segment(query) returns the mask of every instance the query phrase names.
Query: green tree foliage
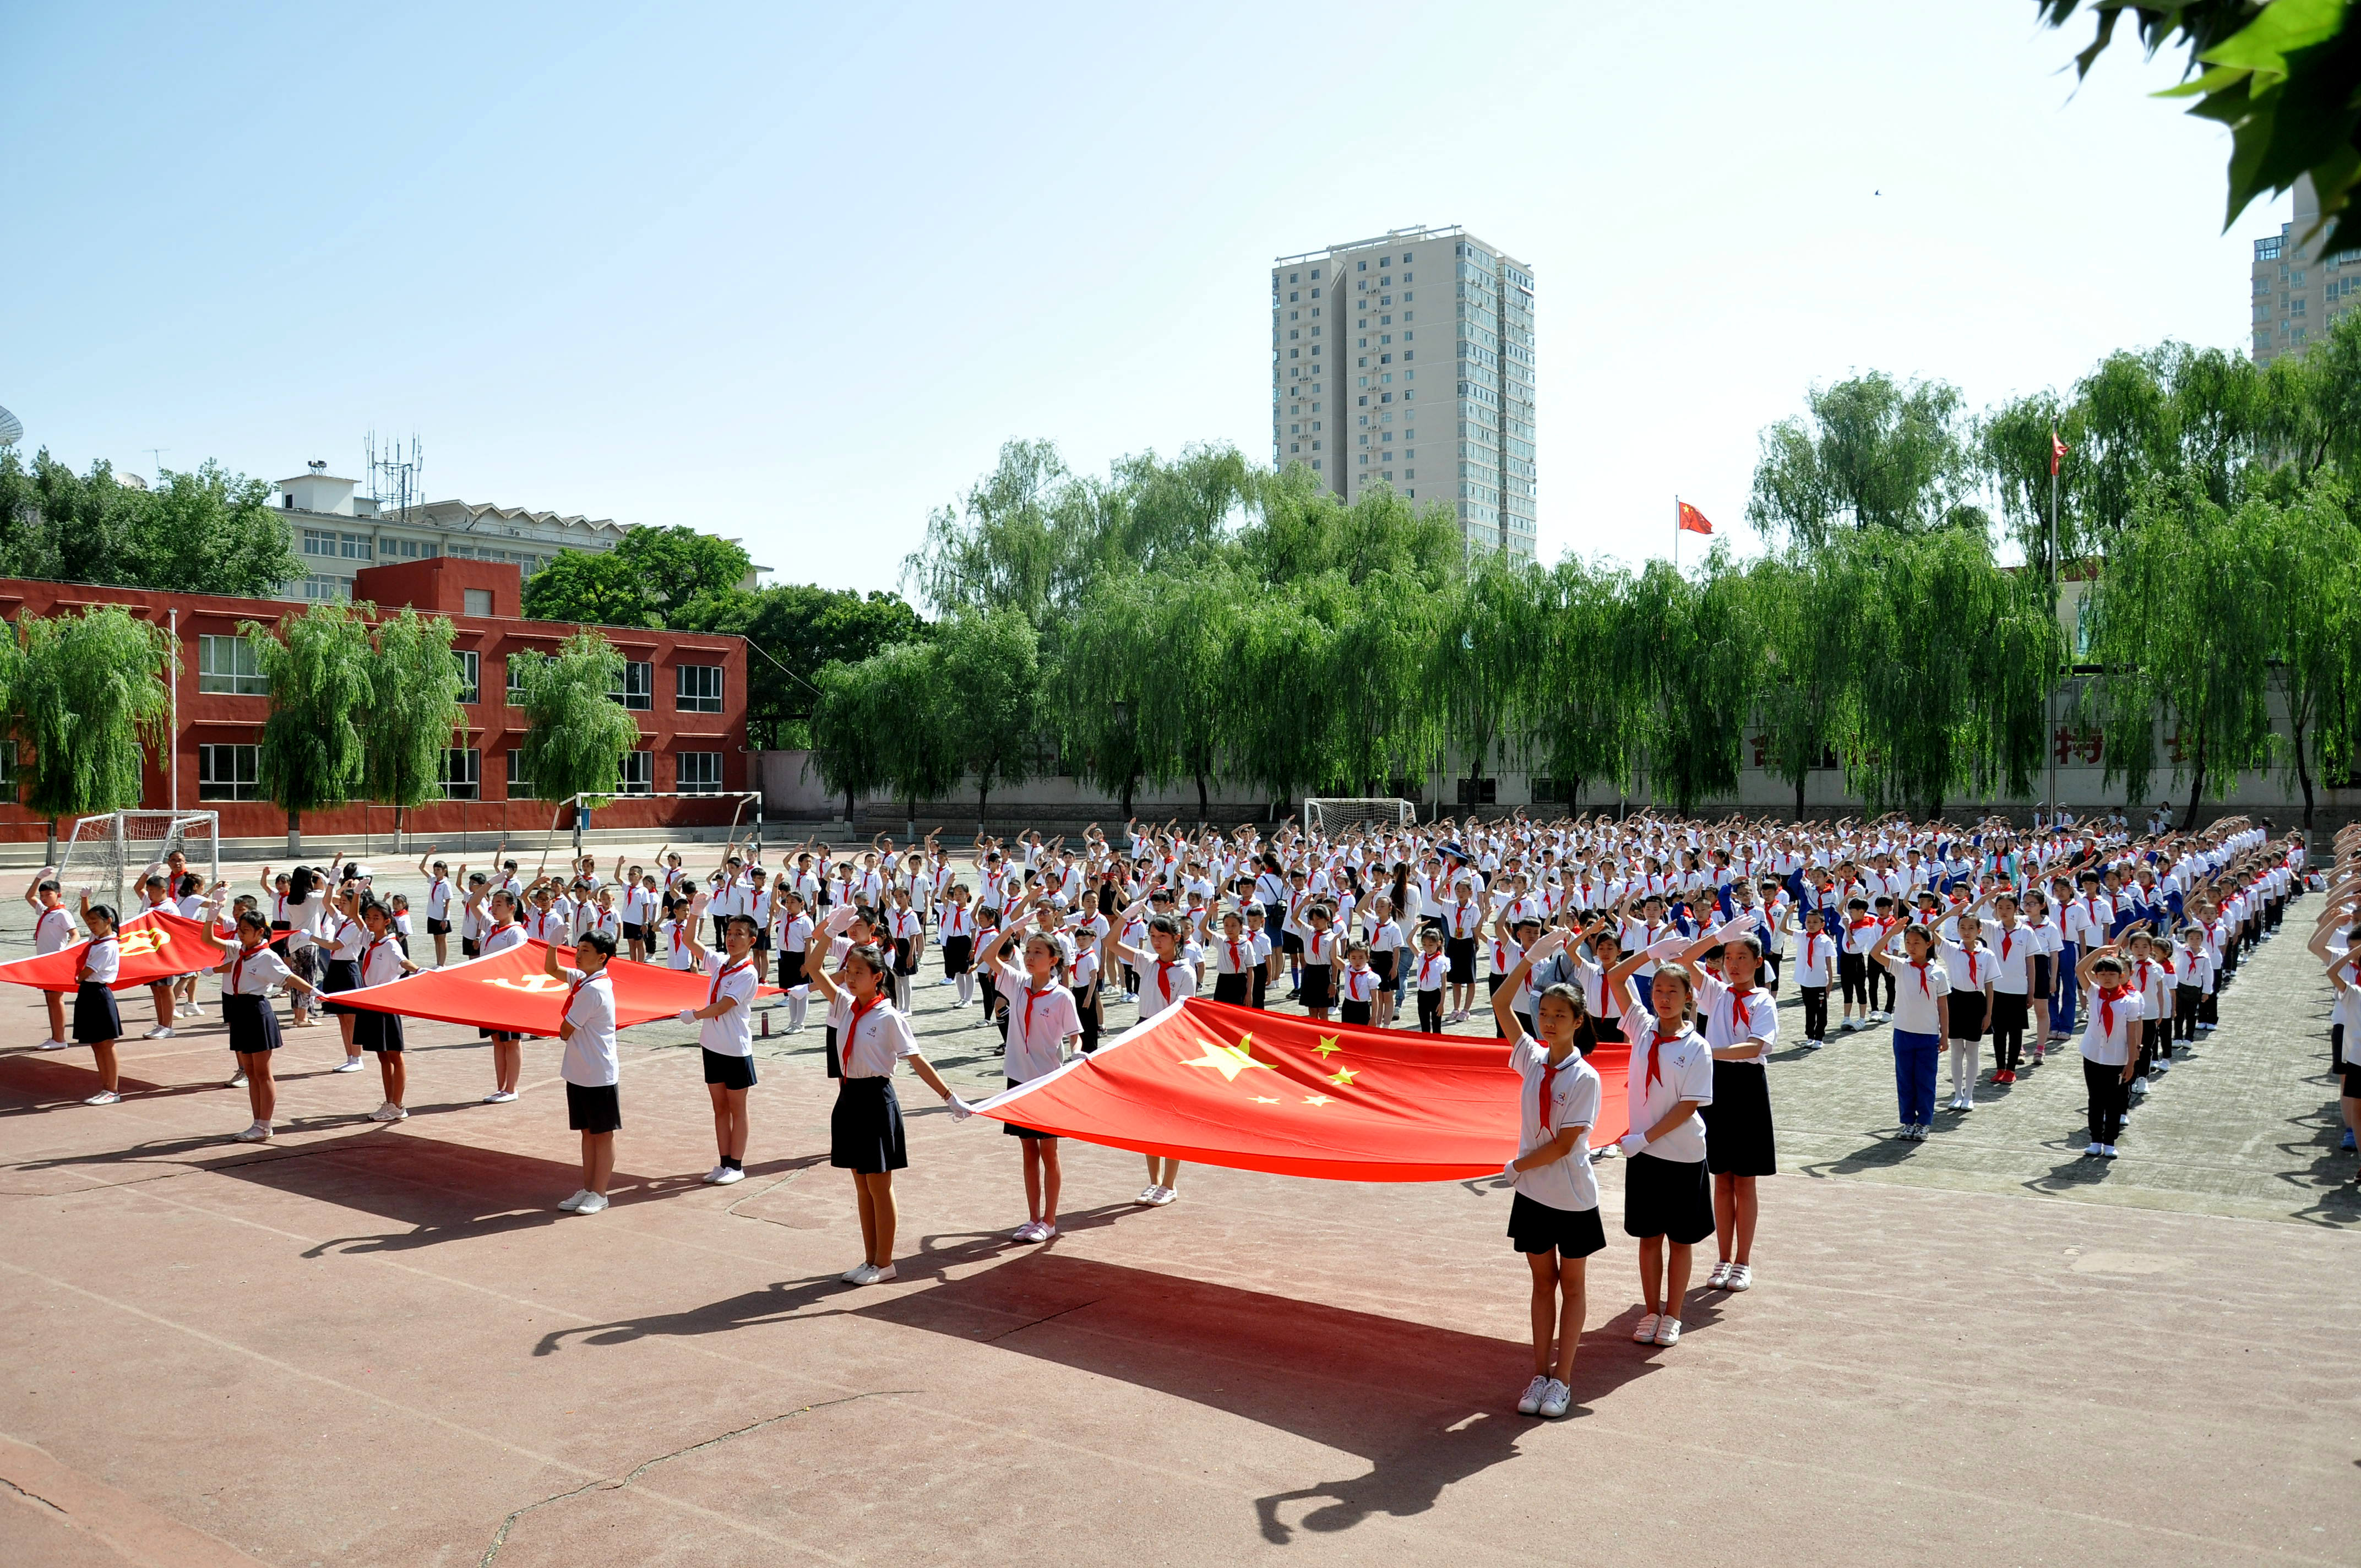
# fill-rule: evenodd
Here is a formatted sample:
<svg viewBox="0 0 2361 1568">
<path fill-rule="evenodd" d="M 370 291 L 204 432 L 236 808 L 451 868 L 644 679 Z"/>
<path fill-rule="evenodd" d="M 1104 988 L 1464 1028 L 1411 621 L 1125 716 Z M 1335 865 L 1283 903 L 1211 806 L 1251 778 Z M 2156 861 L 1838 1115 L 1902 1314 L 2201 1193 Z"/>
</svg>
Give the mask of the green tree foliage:
<svg viewBox="0 0 2361 1568">
<path fill-rule="evenodd" d="M 0 680 L 5 685 L 11 731 L 31 755 L 19 757 L 27 806 L 54 822 L 59 818 L 137 807 L 141 803 L 147 749 L 171 745 L 170 674 L 177 655 L 165 629 L 136 618 L 121 607 L 101 606 L 79 615 L 24 618 L 0 652 Z"/>
<path fill-rule="evenodd" d="M 2268 623 L 2266 634 L 2289 724 L 2286 751 L 2291 776 L 2302 795 L 2307 829 L 2314 815 L 2316 774 L 2340 781 L 2355 770 L 2356 749 L 2361 749 L 2361 540 L 2350 521 L 2345 493 L 2321 486 L 2287 507 L 2276 507 L 2264 543 L 2265 569 L 2258 586 Z"/>
<path fill-rule="evenodd" d="M 1554 568 L 1548 584 L 1545 620 L 1550 633 L 1542 645 L 1534 705 L 1536 752 L 1569 805 L 1578 803 L 1587 784 L 1620 794 L 1629 784 L 1642 732 L 1637 662 L 1624 653 L 1633 637 L 1632 583 L 1624 571 L 1568 557 Z"/>
<path fill-rule="evenodd" d="M 906 694 L 925 724 L 941 731 L 957 763 L 975 788 L 980 832 L 991 791 L 996 784 L 1018 783 L 1028 775 L 1040 725 L 1038 640 L 1031 623 L 1014 610 L 956 613 L 941 623 L 928 648 L 928 687 Z"/>
<path fill-rule="evenodd" d="M 1767 766 L 1794 790 L 1795 812 L 1803 813 L 1808 776 L 1850 733 L 1855 672 L 1862 667 L 1864 652 L 1854 608 L 1874 594 L 1879 585 L 1866 577 L 1861 565 L 1876 547 L 1865 542 L 1813 554 L 1767 557 L 1746 569 L 1748 596 L 1761 645 L 1760 694 L 1757 706 Z"/>
<path fill-rule="evenodd" d="M 407 606 L 399 614 L 379 621 L 375 629 L 375 655 L 368 666 L 370 697 L 362 726 L 364 755 L 362 789 L 368 799 L 405 811 L 441 796 L 444 754 L 467 721 L 458 699 L 462 676 L 452 649 L 456 628 L 448 617 L 423 617 Z"/>
<path fill-rule="evenodd" d="M 284 517 L 265 504 L 269 487 L 261 480 L 228 474 L 212 460 L 192 472 L 163 471 L 154 490 L 119 483 L 104 461 L 80 476 L 42 450 L 28 468 L 12 447 L 0 452 L 0 576 L 240 597 L 269 597 L 305 573 Z"/>
<path fill-rule="evenodd" d="M 1619 678 L 1639 695 L 1644 717 L 1641 739 L 1653 791 L 1686 814 L 1699 802 L 1733 792 L 1743 759 L 1741 747 L 1760 671 L 1762 641 L 1741 573 L 1732 566 L 1726 543 L 1717 543 L 1700 576 L 1684 576 L 1664 561 L 1652 561 L 1637 579 L 1625 620 Z"/>
<path fill-rule="evenodd" d="M 2195 98 L 2188 113 L 2220 123 L 2233 131 L 2224 228 L 2257 196 L 2289 190 L 2307 174 L 2317 191 L 2329 254 L 2361 248 L 2361 12 L 2345 0 L 2089 0 L 2096 22 L 2093 41 L 2075 58 L 2083 75 L 2108 47 L 2121 16 L 2130 12 L 2148 54 L 2175 43 L 2187 47 L 2189 81 L 2163 96 Z M 2067 24 L 2085 0 L 2036 0 L 2040 19 L 2055 27 Z"/>
<path fill-rule="evenodd" d="M 284 616 L 272 628 L 249 620 L 239 627 L 269 686 L 271 707 L 259 737 L 257 780 L 266 795 L 287 812 L 291 853 L 295 851 L 302 814 L 346 804 L 363 787 L 367 751 L 361 729 L 372 700 L 368 627 L 353 607 L 323 602 Z"/>
<path fill-rule="evenodd" d="M 539 798 L 563 802 L 577 795 L 608 796 L 619 787 L 622 756 L 639 745 L 638 722 L 609 696 L 624 675 L 622 656 L 597 630 L 584 630 L 568 638 L 554 654 L 511 653 L 508 658 L 517 681 L 527 728 L 520 761 Z"/>
<path fill-rule="evenodd" d="M 2334 320 L 2325 334 L 2301 355 L 2280 355 L 2261 373 L 2257 397 L 2257 430 L 2266 454 L 2275 466 L 2270 485 L 2282 499 L 2290 498 L 2323 470 L 2332 469 L 2345 480 L 2347 490 L 2361 483 L 2361 312 L 2346 311 Z"/>
<path fill-rule="evenodd" d="M 752 590 L 737 588 L 700 595 L 673 619 L 675 630 L 732 634 L 745 638 L 753 651 L 748 663 L 748 719 L 751 742 L 758 748 L 786 748 L 809 744 L 808 728 L 819 693 L 812 678 L 814 668 L 832 662 L 857 663 L 893 644 L 922 637 L 928 630 L 914 609 L 895 593 L 829 589 L 809 585 L 773 585 Z"/>
<path fill-rule="evenodd" d="M 831 663 L 818 669 L 811 677 L 818 694 L 809 725 L 812 756 L 807 766 L 816 767 L 827 788 L 844 796 L 846 818 L 852 817 L 855 797 L 888 787 L 893 782 L 886 759 L 894 725 L 908 723 L 908 714 L 889 712 L 881 654 L 852 663 Z"/>
<path fill-rule="evenodd" d="M 1916 532 L 1945 523 L 1971 477 L 1960 392 L 1943 382 L 1900 384 L 1880 371 L 1810 390 L 1806 412 L 1765 429 L 1747 516 L 1758 530 L 1777 543 L 1824 548 L 1844 529 Z"/>
<path fill-rule="evenodd" d="M 630 529 L 613 549 L 604 553 L 562 552 L 524 584 L 523 612 L 530 619 L 637 628 L 687 630 L 684 618 L 699 598 L 739 590 L 753 571 L 751 556 L 741 544 L 678 526 Z"/>
</svg>

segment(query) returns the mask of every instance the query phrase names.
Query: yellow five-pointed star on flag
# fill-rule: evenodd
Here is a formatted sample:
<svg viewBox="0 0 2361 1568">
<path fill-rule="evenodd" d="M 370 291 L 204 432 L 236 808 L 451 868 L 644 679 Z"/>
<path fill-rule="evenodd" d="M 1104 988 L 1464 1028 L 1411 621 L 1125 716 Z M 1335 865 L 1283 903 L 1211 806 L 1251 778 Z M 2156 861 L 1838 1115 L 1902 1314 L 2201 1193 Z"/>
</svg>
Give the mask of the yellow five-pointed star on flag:
<svg viewBox="0 0 2361 1568">
<path fill-rule="evenodd" d="M 1207 1067 L 1222 1072 L 1226 1081 L 1235 1081 L 1239 1073 L 1248 1069 L 1274 1069 L 1271 1065 L 1253 1059 L 1247 1050 L 1252 1035 L 1243 1036 L 1237 1046 L 1208 1045 L 1200 1058 L 1184 1060 L 1180 1065 L 1194 1067 Z"/>
<path fill-rule="evenodd" d="M 1303 1102 L 1314 1106 L 1323 1106 L 1333 1102 L 1330 1097 L 1316 1093 L 1305 1098 Z"/>
<path fill-rule="evenodd" d="M 1279 1099 L 1275 1097 L 1253 1096 L 1253 1102 L 1263 1104 L 1276 1104 L 1281 1102 Z"/>
<path fill-rule="evenodd" d="M 1319 1042 L 1313 1052 L 1323 1058 L 1341 1050 L 1337 1036 L 1321 1036 Z"/>
<path fill-rule="evenodd" d="M 1356 1075 L 1352 1069 L 1341 1069 L 1336 1072 L 1330 1076 L 1327 1080 L 1340 1086 L 1351 1086 Z"/>
</svg>

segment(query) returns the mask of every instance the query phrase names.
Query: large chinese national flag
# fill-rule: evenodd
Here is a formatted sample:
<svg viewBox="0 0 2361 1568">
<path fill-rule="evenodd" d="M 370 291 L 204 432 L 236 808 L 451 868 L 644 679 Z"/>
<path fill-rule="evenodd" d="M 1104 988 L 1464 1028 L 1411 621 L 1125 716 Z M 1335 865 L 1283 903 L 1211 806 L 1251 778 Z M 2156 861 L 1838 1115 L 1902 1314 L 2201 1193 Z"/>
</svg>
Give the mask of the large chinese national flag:
<svg viewBox="0 0 2361 1568">
<path fill-rule="evenodd" d="M 126 919 L 118 930 L 121 968 L 112 989 L 123 990 L 213 968 L 221 962 L 225 950 L 208 935 L 203 923 L 163 910 L 154 910 Z M 85 941 L 71 945 L 55 953 L 0 964 L 0 980 L 55 992 L 71 992 L 78 988 L 74 976 L 89 943 Z"/>
<path fill-rule="evenodd" d="M 415 974 L 379 985 L 335 993 L 338 1004 L 515 1034 L 555 1036 L 557 1033 L 567 984 L 545 973 L 544 956 L 549 945 L 530 938 L 522 945 L 498 954 Z M 708 1004 L 710 981 L 706 975 L 616 958 L 609 962 L 620 1026 L 628 1026 Z M 558 948 L 559 963 L 573 967 L 575 949 Z M 757 995 L 779 995 L 777 987 L 758 987 Z"/>
<path fill-rule="evenodd" d="M 1520 1079 L 1509 1065 L 1507 1043 L 1323 1024 L 1191 997 L 1053 1074 L 995 1097 L 978 1107 L 985 1116 L 1063 1136 L 1192 1162 L 1282 1174 L 1361 1181 L 1456 1180 L 1495 1174 L 1518 1150 Z M 1602 1078 L 1601 1113 L 1589 1138 L 1594 1148 L 1613 1141 L 1625 1132 L 1627 1046 L 1603 1044 L 1589 1059 Z"/>
<path fill-rule="evenodd" d="M 1676 524 L 1680 530 L 1710 535 L 1714 531 L 1711 523 L 1697 508 L 1688 503 L 1676 501 Z"/>
</svg>

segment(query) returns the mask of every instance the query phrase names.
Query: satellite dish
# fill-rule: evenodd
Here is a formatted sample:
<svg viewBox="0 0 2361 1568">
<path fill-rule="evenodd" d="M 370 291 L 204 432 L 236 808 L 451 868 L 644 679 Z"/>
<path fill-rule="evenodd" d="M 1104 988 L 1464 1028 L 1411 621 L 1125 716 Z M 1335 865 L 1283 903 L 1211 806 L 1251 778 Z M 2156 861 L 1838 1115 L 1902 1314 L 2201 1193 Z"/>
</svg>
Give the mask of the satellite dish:
<svg viewBox="0 0 2361 1568">
<path fill-rule="evenodd" d="M 0 407 L 0 447 L 13 445 L 20 441 L 24 433 L 24 429 L 19 419 L 4 407 Z"/>
</svg>

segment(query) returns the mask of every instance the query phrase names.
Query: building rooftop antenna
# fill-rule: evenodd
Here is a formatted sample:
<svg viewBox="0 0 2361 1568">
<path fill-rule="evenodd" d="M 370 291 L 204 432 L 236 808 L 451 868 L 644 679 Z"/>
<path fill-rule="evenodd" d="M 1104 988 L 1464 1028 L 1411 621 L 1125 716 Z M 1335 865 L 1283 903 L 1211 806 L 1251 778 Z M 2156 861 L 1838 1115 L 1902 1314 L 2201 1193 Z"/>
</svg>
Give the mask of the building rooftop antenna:
<svg viewBox="0 0 2361 1568">
<path fill-rule="evenodd" d="M 423 449 L 416 432 L 410 436 L 406 453 L 399 439 L 390 439 L 381 444 L 374 429 L 366 437 L 365 449 L 370 495 L 379 506 L 379 513 L 407 521 L 412 510 L 423 506 Z"/>
</svg>

